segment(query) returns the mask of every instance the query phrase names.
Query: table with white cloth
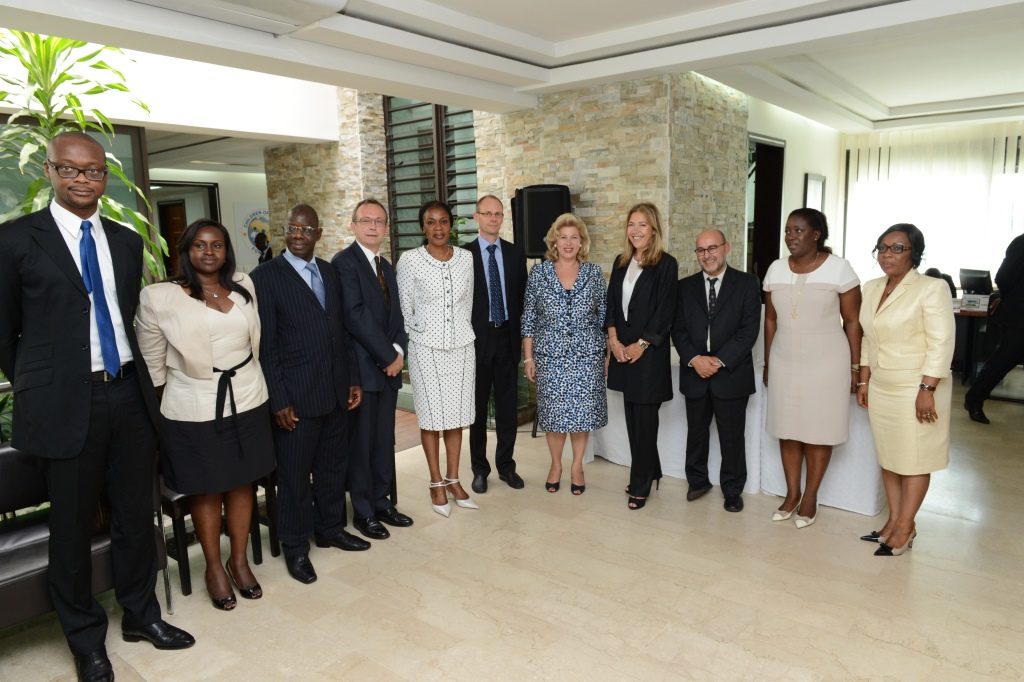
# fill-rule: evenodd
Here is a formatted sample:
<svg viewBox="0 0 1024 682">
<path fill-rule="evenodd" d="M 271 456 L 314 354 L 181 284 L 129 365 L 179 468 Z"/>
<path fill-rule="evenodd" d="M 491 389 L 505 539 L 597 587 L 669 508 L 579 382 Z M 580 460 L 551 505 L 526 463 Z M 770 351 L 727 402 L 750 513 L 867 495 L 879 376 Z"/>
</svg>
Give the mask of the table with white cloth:
<svg viewBox="0 0 1024 682">
<path fill-rule="evenodd" d="M 855 396 L 850 396 L 850 436 L 848 442 L 834 447 L 830 464 L 819 492 L 818 501 L 821 505 L 873 516 L 883 509 L 885 497 L 866 410 L 856 405 Z M 784 496 L 786 488 L 778 440 L 768 435 L 765 429 L 767 410 L 767 390 L 758 374 L 756 381 L 756 391 L 748 401 L 745 429 L 747 476 L 744 492 L 752 493 L 760 491 L 773 495 Z M 663 475 L 685 479 L 685 454 L 687 427 L 684 397 L 678 391 L 679 368 L 677 356 L 672 352 L 673 399 L 661 405 L 658 446 Z M 617 464 L 630 467 L 631 456 L 625 424 L 622 393 L 608 390 L 609 425 L 593 432 L 588 442 L 585 462 L 591 462 L 595 455 Z M 721 452 L 715 421 L 710 428 L 709 479 L 713 485 L 720 485 Z M 763 365 L 763 322 L 762 330 L 754 350 L 755 368 Z"/>
</svg>

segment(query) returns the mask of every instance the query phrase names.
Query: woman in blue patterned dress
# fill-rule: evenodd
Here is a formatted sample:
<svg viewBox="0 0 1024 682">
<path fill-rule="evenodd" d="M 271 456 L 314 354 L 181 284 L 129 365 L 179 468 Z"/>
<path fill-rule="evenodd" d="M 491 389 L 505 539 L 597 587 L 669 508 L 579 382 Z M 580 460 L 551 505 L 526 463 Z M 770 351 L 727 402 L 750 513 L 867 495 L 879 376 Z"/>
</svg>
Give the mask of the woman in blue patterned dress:
<svg viewBox="0 0 1024 682">
<path fill-rule="evenodd" d="M 547 259 L 532 268 L 527 285 L 522 323 L 526 377 L 537 384 L 537 427 L 544 431 L 551 456 L 551 466 L 545 485 L 548 492 L 558 492 L 562 470 L 562 455 L 567 433 L 570 437 L 573 456 L 570 479 L 572 494 L 579 495 L 585 491 L 583 457 L 590 431 L 607 425 L 604 359 L 606 350 L 606 338 L 603 326 L 606 312 L 606 286 L 600 267 L 588 261 L 590 239 L 584 221 L 567 212 L 557 218 L 546 235 Z"/>
</svg>

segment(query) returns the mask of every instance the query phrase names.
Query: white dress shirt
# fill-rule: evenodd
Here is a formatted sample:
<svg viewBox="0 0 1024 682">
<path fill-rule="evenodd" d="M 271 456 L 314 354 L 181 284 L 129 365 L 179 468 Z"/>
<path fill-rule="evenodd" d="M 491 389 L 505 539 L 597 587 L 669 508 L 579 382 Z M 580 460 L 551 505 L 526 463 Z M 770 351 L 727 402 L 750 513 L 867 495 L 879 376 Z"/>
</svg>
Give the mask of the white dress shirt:
<svg viewBox="0 0 1024 682">
<path fill-rule="evenodd" d="M 121 365 L 134 360 L 119 306 L 115 277 L 110 249 L 98 210 L 88 218 L 92 225 L 91 230 L 95 243 L 105 297 L 114 329 L 114 334 Z M 80 253 L 80 244 L 83 233 L 81 227 L 83 219 L 54 202 L 50 203 L 50 211 L 80 273 L 82 269 Z M 100 338 L 96 316 L 94 296 L 90 292 L 90 347 L 92 372 L 105 369 L 101 348 Z M 132 283 L 137 286 L 141 283 Z"/>
</svg>

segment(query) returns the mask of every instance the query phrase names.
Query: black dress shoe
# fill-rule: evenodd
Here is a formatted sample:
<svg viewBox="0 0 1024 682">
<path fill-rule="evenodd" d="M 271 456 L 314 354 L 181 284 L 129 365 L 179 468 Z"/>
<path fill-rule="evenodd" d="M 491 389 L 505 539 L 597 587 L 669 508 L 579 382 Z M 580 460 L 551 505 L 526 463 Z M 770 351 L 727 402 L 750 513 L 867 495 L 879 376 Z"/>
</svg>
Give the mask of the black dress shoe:
<svg viewBox="0 0 1024 682">
<path fill-rule="evenodd" d="M 990 424 L 990 421 L 984 413 L 981 405 L 975 405 L 965 402 L 965 408 L 968 412 L 969 418 L 973 421 L 985 424 Z"/>
<path fill-rule="evenodd" d="M 375 518 L 370 517 L 363 519 L 355 519 L 353 522 L 354 527 L 365 536 L 372 539 L 382 540 L 390 537 L 390 532 Z"/>
<path fill-rule="evenodd" d="M 484 474 L 476 474 L 473 479 L 471 487 L 474 492 L 480 494 L 486 493 L 488 487 L 487 480 L 487 476 Z"/>
<path fill-rule="evenodd" d="M 724 509 L 729 512 L 742 512 L 744 505 L 741 495 L 735 495 L 733 496 L 725 496 Z"/>
<path fill-rule="evenodd" d="M 311 584 L 317 580 L 317 575 L 307 555 L 302 554 L 291 556 L 286 555 L 285 560 L 287 569 L 290 576 L 296 580 L 304 584 Z"/>
<path fill-rule="evenodd" d="M 399 512 L 396 508 L 392 507 L 385 511 L 380 511 L 376 512 L 376 519 L 382 522 L 395 527 L 408 527 L 413 525 L 413 520 L 407 515 Z"/>
<path fill-rule="evenodd" d="M 713 488 L 709 483 L 708 485 L 697 487 L 689 486 L 686 496 L 687 501 L 695 501 L 709 492 Z"/>
<path fill-rule="evenodd" d="M 125 642 L 134 642 L 145 640 L 153 644 L 155 648 L 163 650 L 173 650 L 189 648 L 195 644 L 195 638 L 185 631 L 170 624 L 163 620 L 158 620 L 150 624 L 141 627 L 129 628 L 122 627 L 122 635 Z"/>
<path fill-rule="evenodd" d="M 522 489 L 526 486 L 523 480 L 514 470 L 505 474 L 499 474 L 499 479 L 505 482 L 510 488 L 517 489 Z"/>
<path fill-rule="evenodd" d="M 75 656 L 75 663 L 79 682 L 113 682 L 114 678 L 113 669 L 105 650 L 101 649 L 86 655 Z"/>
<path fill-rule="evenodd" d="M 315 542 L 316 546 L 322 548 L 334 547 L 346 551 L 362 551 L 367 550 L 371 547 L 370 543 L 342 529 L 339 535 L 329 538 L 316 537 Z"/>
</svg>

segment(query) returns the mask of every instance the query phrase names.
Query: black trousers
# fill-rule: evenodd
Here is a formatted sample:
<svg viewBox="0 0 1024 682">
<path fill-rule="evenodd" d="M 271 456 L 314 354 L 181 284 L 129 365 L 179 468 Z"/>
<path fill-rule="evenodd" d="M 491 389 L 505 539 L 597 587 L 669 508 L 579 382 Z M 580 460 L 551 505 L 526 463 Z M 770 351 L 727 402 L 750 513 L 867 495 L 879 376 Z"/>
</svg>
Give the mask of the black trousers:
<svg viewBox="0 0 1024 682">
<path fill-rule="evenodd" d="M 347 439 L 348 414 L 341 406 L 329 414 L 317 417 L 301 417 L 292 432 L 275 427 L 274 434 L 277 456 L 277 482 L 278 486 L 277 527 L 284 554 L 288 557 L 308 554 L 308 537 L 332 538 L 340 534 L 346 523 L 345 488 L 349 449 Z"/>
<path fill-rule="evenodd" d="M 92 594 L 91 540 L 98 502 L 105 489 L 111 508 L 111 546 L 115 597 L 123 609 L 123 627 L 145 626 L 160 619 L 161 611 L 155 594 L 156 566 L 153 499 L 156 434 L 146 410 L 137 380 L 134 376 L 109 383 L 95 383 L 92 387 L 89 430 L 81 454 L 70 459 L 43 459 L 51 505 L 48 578 L 51 596 L 71 651 L 78 656 L 104 649 L 108 616 Z"/>
<path fill-rule="evenodd" d="M 688 425 L 685 470 L 687 481 L 691 487 L 704 487 L 711 484 L 708 477 L 708 463 L 711 419 L 716 420 L 722 456 L 720 479 L 723 495 L 734 496 L 742 493 L 747 477 L 745 454 L 745 415 L 749 396 L 727 399 L 714 397 L 709 389 L 702 398 L 694 399 L 686 398 L 686 413 Z"/>
<path fill-rule="evenodd" d="M 1018 364 L 1024 361 L 1024 328 L 1013 328 L 1004 326 L 999 344 L 978 375 L 965 396 L 966 405 L 981 406 L 998 383 Z"/>
<path fill-rule="evenodd" d="M 632 459 L 630 473 L 629 494 L 646 498 L 650 493 L 652 482 L 662 477 L 662 473 L 658 448 L 659 412 L 661 403 L 644 404 L 625 401 L 625 420 Z"/>
<path fill-rule="evenodd" d="M 516 347 L 521 339 L 513 339 L 508 325 L 500 328 L 488 328 L 489 338 L 477 343 L 475 390 L 476 409 L 474 423 L 470 426 L 469 441 L 473 475 L 487 475 L 492 471 L 486 455 L 487 430 L 487 409 L 492 387 L 494 395 L 496 443 L 495 466 L 499 474 L 507 474 L 515 471 L 516 464 L 513 458 L 518 426 L 517 401 L 518 368 Z"/>
<path fill-rule="evenodd" d="M 348 479 L 354 514 L 357 518 L 373 517 L 377 511 L 385 511 L 394 506 L 389 498 L 395 467 L 395 414 L 398 390 L 388 387 L 380 391 L 363 391 L 363 401 L 354 413 L 349 452 Z"/>
</svg>

